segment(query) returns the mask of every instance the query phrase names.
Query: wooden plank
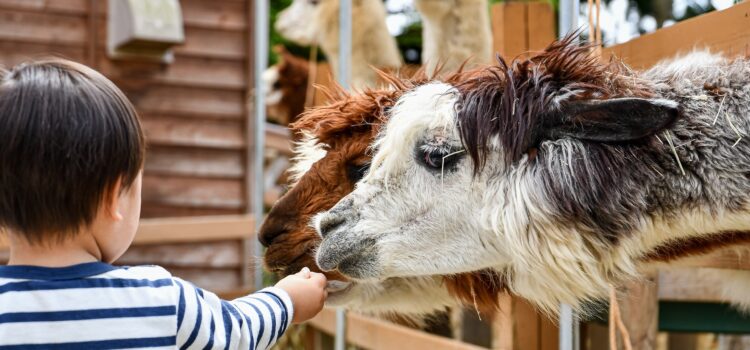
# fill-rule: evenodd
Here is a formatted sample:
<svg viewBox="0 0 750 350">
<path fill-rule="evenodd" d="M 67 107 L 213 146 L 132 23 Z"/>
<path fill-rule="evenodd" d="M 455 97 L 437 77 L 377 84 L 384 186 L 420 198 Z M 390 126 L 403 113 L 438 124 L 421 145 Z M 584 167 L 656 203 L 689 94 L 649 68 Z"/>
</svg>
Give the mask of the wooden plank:
<svg viewBox="0 0 750 350">
<path fill-rule="evenodd" d="M 540 324 L 540 335 L 539 333 L 540 341 L 540 350 L 556 350 L 560 348 L 559 343 L 559 328 L 557 324 L 552 320 L 546 316 L 539 314 Z"/>
<path fill-rule="evenodd" d="M 7 40 L 17 42 L 28 42 L 48 44 L 64 44 L 80 46 L 85 45 L 87 38 L 87 22 L 85 16 L 77 16 L 17 11 L 0 9 L 0 40 Z"/>
<path fill-rule="evenodd" d="M 700 267 L 724 269 L 739 270 L 750 270 L 750 245 L 744 244 L 745 245 L 731 247 L 718 250 L 706 255 L 684 258 L 670 263 L 671 266 L 692 267 Z"/>
<path fill-rule="evenodd" d="M 5 9 L 18 10 L 33 11 L 49 13 L 74 14 L 79 15 L 83 15 L 87 13 L 87 0 L 0 0 L 0 8 Z"/>
<path fill-rule="evenodd" d="M 726 302 L 722 296 L 722 282 L 721 277 L 717 277 L 717 270 L 708 268 L 699 268 L 670 267 L 666 268 L 660 268 L 658 276 L 659 289 L 658 291 L 660 300 L 671 301 L 698 302 Z"/>
<path fill-rule="evenodd" d="M 176 146 L 185 146 L 222 149 L 242 150 L 245 144 L 245 138 L 242 131 L 243 123 L 238 120 L 218 120 L 149 115 L 142 115 L 141 121 L 149 144 Z"/>
<path fill-rule="evenodd" d="M 535 309 L 526 301 L 517 297 L 513 297 L 513 317 L 514 345 L 513 349 L 520 350 L 532 349 L 535 350 L 540 348 L 540 319 Z"/>
<path fill-rule="evenodd" d="M 526 3 L 520 2 L 505 2 L 492 5 L 491 10 L 491 15 L 493 34 L 493 47 L 495 51 L 508 60 L 527 51 L 528 47 L 527 20 L 527 8 Z"/>
<path fill-rule="evenodd" d="M 217 216 L 182 218 L 141 219 L 133 245 L 146 245 L 176 243 L 186 243 L 209 242 L 228 240 L 239 240 L 253 237 L 254 221 L 252 217 L 247 215 L 233 215 L 229 216 Z"/>
<path fill-rule="evenodd" d="M 191 27 L 185 27 L 185 42 L 181 45 L 175 46 L 174 51 L 178 60 L 180 56 L 214 57 L 228 59 L 244 60 L 247 54 L 246 52 L 247 44 L 244 39 L 244 33 L 239 31 L 231 31 L 201 28 Z"/>
<path fill-rule="evenodd" d="M 212 216 L 235 215 L 244 214 L 244 208 L 223 208 L 193 207 L 187 207 L 183 206 L 166 204 L 146 202 L 142 204 L 141 214 L 141 218 L 176 218 L 202 216 Z"/>
<path fill-rule="evenodd" d="M 607 59 L 613 55 L 621 58 L 632 67 L 639 69 L 650 67 L 662 59 L 689 52 L 697 48 L 708 48 L 715 52 L 723 52 L 730 56 L 750 53 L 750 2 L 743 2 L 724 10 L 708 13 L 673 25 L 639 37 L 625 43 L 603 49 L 602 58 Z"/>
<path fill-rule="evenodd" d="M 191 87 L 202 87 L 220 89 L 241 90 L 246 88 L 246 74 L 243 61 L 239 60 L 228 60 L 212 58 L 192 57 L 185 57 L 177 56 L 174 62 L 168 65 L 157 63 L 138 61 L 113 61 L 106 58 L 106 53 L 102 51 L 98 55 L 98 70 L 112 79 L 119 80 L 144 80 L 151 84 L 155 83 Z"/>
<path fill-rule="evenodd" d="M 527 2 L 527 25 L 528 41 L 526 51 L 541 51 L 549 44 L 556 39 L 556 22 L 554 9 L 550 3 L 546 2 Z"/>
<path fill-rule="evenodd" d="M 117 260 L 117 264 L 126 265 L 154 264 L 165 266 L 191 268 L 238 268 L 243 267 L 242 260 L 242 245 L 240 240 L 228 240 L 226 241 L 203 242 L 144 245 L 133 245 Z"/>
<path fill-rule="evenodd" d="M 234 290 L 243 287 L 240 278 L 240 273 L 238 269 L 216 269 L 194 268 L 181 268 L 164 266 L 172 275 L 183 279 L 189 281 L 199 287 L 210 291 L 219 290 Z"/>
<path fill-rule="evenodd" d="M 514 336 L 513 299 L 508 293 L 501 293 L 499 296 L 499 309 L 495 318 L 492 323 L 492 330 L 493 336 L 491 348 L 497 350 L 513 350 L 515 341 Z"/>
<path fill-rule="evenodd" d="M 273 124 L 269 123 L 266 123 L 266 138 L 265 143 L 267 148 L 277 150 L 284 154 L 288 156 L 292 156 L 292 143 L 290 137 L 290 133 L 289 129 L 283 126 Z"/>
<path fill-rule="evenodd" d="M 349 312 L 347 314 L 346 341 L 350 344 L 368 349 L 378 350 L 383 349 L 398 349 L 431 350 L 437 349 L 476 350 L 484 348 L 429 334 L 416 330 Z M 331 334 L 335 333 L 335 311 L 327 308 L 307 323 L 322 331 Z"/>
<path fill-rule="evenodd" d="M 198 116 L 204 118 L 228 118 L 240 120 L 244 117 L 244 93 L 240 91 L 231 91 L 200 88 L 190 88 L 186 87 L 141 85 L 131 86 L 125 84 L 121 86 L 126 92 L 128 96 L 141 113 L 173 115 Z M 116 82 L 120 85 L 120 81 Z"/>
<path fill-rule="evenodd" d="M 242 181 L 230 179 L 203 179 L 162 176 L 153 176 L 146 173 L 143 178 L 143 193 L 142 197 L 144 203 L 164 204 L 178 206 L 191 207 L 236 209 L 241 208 L 245 205 L 242 193 Z"/>
<path fill-rule="evenodd" d="M 245 30 L 246 26 L 246 12 L 247 3 L 243 2 L 214 0 L 213 1 L 197 0 L 182 0 L 181 2 L 184 24 L 187 26 L 222 29 L 227 30 Z"/>
<path fill-rule="evenodd" d="M 654 271 L 645 273 L 645 279 L 641 281 L 630 283 L 623 293 L 624 298 L 620 302 L 620 306 L 622 317 L 622 321 L 629 332 L 631 344 L 634 349 L 651 350 L 655 350 L 657 346 L 658 320 L 659 299 L 658 294 L 657 273 Z"/>
<path fill-rule="evenodd" d="M 147 157 L 145 161 L 145 172 L 154 175 L 173 175 L 202 177 L 231 178 L 241 179 L 244 175 L 243 160 L 244 153 L 237 151 L 166 147 L 158 146 L 149 146 Z"/>
<path fill-rule="evenodd" d="M 0 38 L 0 65 L 6 68 L 10 68 L 21 63 L 45 58 L 56 57 L 60 57 L 75 61 L 82 62 L 86 60 L 86 51 L 83 47 L 62 45 L 4 41 Z"/>
</svg>

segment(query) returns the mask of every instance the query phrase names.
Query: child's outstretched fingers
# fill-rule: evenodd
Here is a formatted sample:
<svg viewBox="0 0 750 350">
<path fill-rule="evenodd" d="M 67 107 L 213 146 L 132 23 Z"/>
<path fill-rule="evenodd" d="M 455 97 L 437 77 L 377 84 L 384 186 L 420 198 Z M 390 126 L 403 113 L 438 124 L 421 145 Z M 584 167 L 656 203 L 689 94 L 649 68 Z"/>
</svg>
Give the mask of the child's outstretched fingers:
<svg viewBox="0 0 750 350">
<path fill-rule="evenodd" d="M 300 272 L 297 273 L 297 275 L 305 279 L 310 278 L 311 272 L 311 270 L 307 267 L 303 267 Z"/>
</svg>

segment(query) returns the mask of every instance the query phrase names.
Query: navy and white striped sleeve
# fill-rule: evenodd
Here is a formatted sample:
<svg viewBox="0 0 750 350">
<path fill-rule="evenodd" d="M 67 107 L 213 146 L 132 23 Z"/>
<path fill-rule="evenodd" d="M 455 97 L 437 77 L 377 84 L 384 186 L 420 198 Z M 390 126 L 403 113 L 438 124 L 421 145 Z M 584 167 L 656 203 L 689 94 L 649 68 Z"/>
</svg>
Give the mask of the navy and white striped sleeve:
<svg viewBox="0 0 750 350">
<path fill-rule="evenodd" d="M 271 347 L 285 332 L 293 317 L 292 301 L 287 293 L 281 289 L 274 287 L 266 288 L 258 292 L 230 301 L 222 300 L 213 293 L 201 289 L 179 278 L 174 278 L 174 282 L 179 294 L 177 302 L 177 346 L 181 349 L 266 349 Z"/>
</svg>

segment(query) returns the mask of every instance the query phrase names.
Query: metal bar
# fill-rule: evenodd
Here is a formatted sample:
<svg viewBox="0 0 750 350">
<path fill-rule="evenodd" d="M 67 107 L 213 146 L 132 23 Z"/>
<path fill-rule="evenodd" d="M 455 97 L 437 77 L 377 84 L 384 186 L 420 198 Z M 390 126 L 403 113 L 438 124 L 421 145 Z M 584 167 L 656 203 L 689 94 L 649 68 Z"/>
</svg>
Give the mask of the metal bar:
<svg viewBox="0 0 750 350">
<path fill-rule="evenodd" d="M 252 203 L 252 209 L 255 219 L 255 232 L 258 232 L 264 213 L 263 200 L 264 178 L 265 123 L 266 119 L 265 98 L 263 90 L 262 72 L 266 69 L 269 49 L 269 0 L 254 0 L 254 46 L 255 50 L 254 85 L 254 109 L 255 113 L 254 126 L 253 170 Z M 263 269 L 259 266 L 255 266 L 254 286 L 257 291 L 263 287 Z M 253 243 L 253 253 L 255 257 L 260 257 L 263 253 L 262 248 L 257 239 Z"/>
<path fill-rule="evenodd" d="M 345 89 L 349 89 L 351 84 L 351 57 L 352 35 L 352 0 L 340 0 L 339 17 L 339 54 L 338 77 L 338 83 Z M 345 350 L 346 344 L 346 315 L 344 310 L 340 308 L 336 310 L 336 330 L 334 342 L 334 350 Z"/>
<path fill-rule="evenodd" d="M 561 304 L 559 315 L 559 350 L 580 350 L 580 337 L 579 326 L 577 316 L 571 306 L 566 304 Z M 559 7 L 559 28 L 558 37 L 562 38 L 571 32 L 577 30 L 578 25 L 579 5 L 579 0 L 560 0 Z"/>
</svg>

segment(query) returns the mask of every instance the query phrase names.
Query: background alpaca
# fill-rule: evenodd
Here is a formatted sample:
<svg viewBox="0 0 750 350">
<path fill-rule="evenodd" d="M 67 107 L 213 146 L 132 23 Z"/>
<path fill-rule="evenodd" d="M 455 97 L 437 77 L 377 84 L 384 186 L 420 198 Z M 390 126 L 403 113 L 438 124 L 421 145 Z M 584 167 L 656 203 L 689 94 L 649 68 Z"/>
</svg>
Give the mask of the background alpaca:
<svg viewBox="0 0 750 350">
<path fill-rule="evenodd" d="M 445 0 L 441 1 L 427 0 L 415 0 L 415 6 L 422 16 L 423 24 L 423 63 L 427 72 L 432 72 L 438 64 L 444 64 L 445 71 L 452 71 L 456 69 L 466 60 L 471 58 L 470 65 L 491 63 L 492 55 L 492 35 L 487 0 Z"/>
<path fill-rule="evenodd" d="M 750 191 L 746 188 L 750 170 L 750 144 L 738 141 L 737 131 L 750 128 L 750 63 L 698 52 L 637 75 L 618 63 L 602 64 L 588 54 L 588 48 L 572 45 L 569 40 L 551 45 L 543 54 L 508 67 L 503 64 L 456 86 L 440 83 L 423 85 L 401 97 L 377 143 L 371 170 L 352 193 L 341 200 L 334 208 L 316 218 L 317 229 L 324 238 L 316 261 L 323 270 L 337 269 L 350 278 L 371 280 L 399 276 L 444 274 L 492 268 L 504 277 L 512 290 L 552 313 L 562 301 L 580 308 L 583 302 L 605 297 L 609 288 L 635 276 L 643 258 L 657 251 L 670 251 L 673 257 L 696 252 L 682 250 L 698 239 L 705 249 L 750 240 Z"/>
<path fill-rule="evenodd" d="M 352 54 L 351 61 L 352 87 L 357 88 L 375 85 L 377 75 L 369 66 L 397 69 L 402 65 L 402 60 L 395 40 L 387 30 L 385 19 L 386 13 L 382 0 L 352 0 L 352 18 L 354 24 L 352 30 Z M 333 74 L 338 75 L 338 66 L 339 0 L 294 0 L 291 6 L 281 12 L 275 23 L 276 30 L 284 37 L 301 45 L 319 45 L 329 61 Z"/>
<path fill-rule="evenodd" d="M 331 104 L 314 108 L 304 113 L 298 121 L 292 125 L 294 133 L 304 135 L 303 140 L 296 148 L 297 157 L 291 170 L 292 188 L 274 206 L 266 218 L 259 233 L 261 242 L 268 247 L 264 259 L 268 268 L 283 275 L 294 273 L 305 265 L 317 269 L 314 259 L 314 251 L 320 243 L 320 236 L 308 225 L 313 215 L 331 208 L 338 200 L 353 190 L 355 183 L 360 180 L 369 167 L 370 155 L 367 151 L 381 125 L 387 117 L 387 111 L 402 94 L 429 81 L 424 73 L 419 73 L 411 79 L 403 80 L 390 76 L 383 77 L 394 86 L 389 90 L 369 90 L 361 94 L 349 94 L 341 90 L 334 91 Z M 379 308 L 380 312 L 389 311 L 428 313 L 461 302 L 472 307 L 476 307 L 486 315 L 491 315 L 497 306 L 497 296 L 503 287 L 492 271 L 481 271 L 468 274 L 448 275 L 436 279 L 445 285 L 423 284 L 408 286 L 414 281 L 409 279 L 395 279 L 391 285 L 403 284 L 402 289 L 414 290 L 413 294 L 407 295 L 393 296 L 390 292 L 377 295 L 388 299 L 371 301 L 356 296 L 364 291 L 384 288 L 373 286 L 369 289 L 351 289 L 340 293 L 343 297 L 331 299 L 331 303 L 361 310 L 363 301 L 370 302 L 369 309 Z M 446 81 L 456 82 L 474 73 L 469 72 L 447 76 Z M 444 297 L 446 290 L 459 301 L 429 300 L 434 296 Z M 327 277 L 337 280 L 348 281 L 345 277 L 331 271 Z M 419 309 L 403 307 L 404 303 L 418 305 Z M 428 291 L 427 288 L 437 288 L 441 291 Z"/>
<path fill-rule="evenodd" d="M 265 86 L 266 104 L 268 119 L 285 126 L 294 121 L 304 110 L 307 96 L 308 84 L 309 65 L 308 61 L 297 57 L 288 52 L 283 46 L 278 46 L 273 49 L 280 57 L 280 61 L 275 65 L 270 67 L 263 72 L 262 78 Z"/>
</svg>

